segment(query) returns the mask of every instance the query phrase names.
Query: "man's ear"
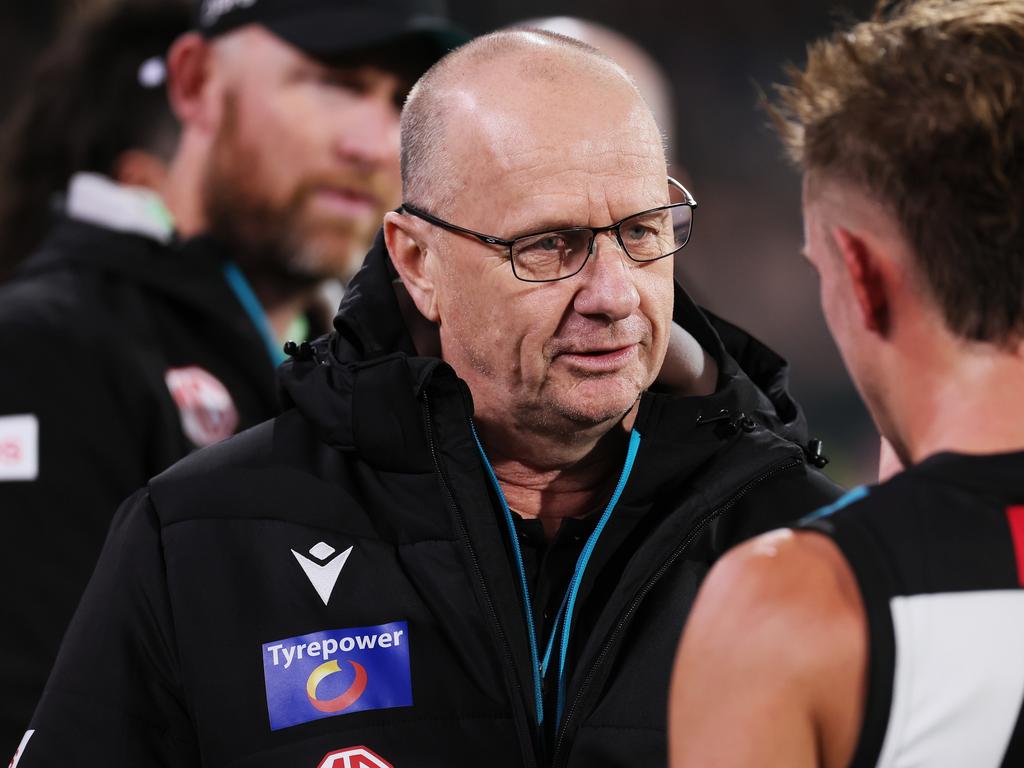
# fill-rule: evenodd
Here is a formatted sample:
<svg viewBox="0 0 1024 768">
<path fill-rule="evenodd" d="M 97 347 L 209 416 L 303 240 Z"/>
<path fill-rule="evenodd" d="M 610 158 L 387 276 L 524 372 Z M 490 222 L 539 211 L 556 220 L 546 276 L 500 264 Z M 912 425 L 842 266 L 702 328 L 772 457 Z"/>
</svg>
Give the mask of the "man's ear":
<svg viewBox="0 0 1024 768">
<path fill-rule="evenodd" d="M 842 227 L 836 227 L 833 236 L 841 258 L 845 266 L 864 326 L 868 330 L 884 337 L 889 333 L 890 311 L 890 293 L 892 286 L 892 276 L 887 269 L 887 262 L 872 243 Z"/>
<path fill-rule="evenodd" d="M 383 225 L 385 241 L 389 253 L 407 291 L 421 315 L 433 323 L 440 323 L 440 318 L 437 306 L 437 294 L 431 262 L 435 257 L 425 246 L 422 234 L 410 216 L 389 211 L 385 216 Z"/>
<path fill-rule="evenodd" d="M 215 106 L 208 93 L 211 77 L 213 52 L 210 43 L 198 32 L 189 32 L 177 39 L 171 47 L 167 56 L 168 86 L 168 98 L 177 118 L 182 124 L 200 127 L 212 131 L 217 118 L 213 112 Z"/>
</svg>

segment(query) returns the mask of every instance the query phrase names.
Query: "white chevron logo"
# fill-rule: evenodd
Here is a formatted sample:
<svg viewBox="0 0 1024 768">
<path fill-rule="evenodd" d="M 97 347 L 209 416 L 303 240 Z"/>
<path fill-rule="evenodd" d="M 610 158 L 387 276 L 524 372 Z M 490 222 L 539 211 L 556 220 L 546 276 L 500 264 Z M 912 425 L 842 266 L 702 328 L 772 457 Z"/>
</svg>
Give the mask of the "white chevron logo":
<svg viewBox="0 0 1024 768">
<path fill-rule="evenodd" d="M 317 562 L 294 550 L 291 551 L 325 605 L 327 605 L 343 568 L 354 547 L 350 547 L 339 554 L 335 555 L 336 550 L 325 542 L 321 541 L 309 549 L 309 553 Z"/>
</svg>

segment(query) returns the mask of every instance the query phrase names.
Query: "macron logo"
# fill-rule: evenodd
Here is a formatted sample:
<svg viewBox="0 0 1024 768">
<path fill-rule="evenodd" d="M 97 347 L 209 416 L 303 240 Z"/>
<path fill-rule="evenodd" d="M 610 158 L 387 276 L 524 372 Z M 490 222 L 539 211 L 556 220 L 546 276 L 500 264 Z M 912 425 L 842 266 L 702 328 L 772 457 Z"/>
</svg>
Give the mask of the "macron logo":
<svg viewBox="0 0 1024 768">
<path fill-rule="evenodd" d="M 321 541 L 312 547 L 308 552 L 315 560 L 291 549 L 291 551 L 326 607 L 343 568 L 353 549 L 352 546 L 335 556 L 336 550 L 325 542 Z"/>
</svg>

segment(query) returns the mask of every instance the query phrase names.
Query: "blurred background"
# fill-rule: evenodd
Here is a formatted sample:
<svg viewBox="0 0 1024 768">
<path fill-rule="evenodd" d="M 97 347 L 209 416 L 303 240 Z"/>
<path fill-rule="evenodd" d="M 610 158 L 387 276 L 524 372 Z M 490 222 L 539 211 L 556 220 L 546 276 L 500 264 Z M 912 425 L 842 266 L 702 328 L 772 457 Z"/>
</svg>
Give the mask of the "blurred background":
<svg viewBox="0 0 1024 768">
<path fill-rule="evenodd" d="M 877 435 L 845 372 L 824 325 L 818 301 L 816 276 L 800 255 L 802 240 L 799 176 L 788 165 L 759 105 L 760 93 L 782 78 L 786 62 L 802 63 L 806 43 L 849 17 L 864 18 L 873 6 L 872 0 L 774 0 L 770 2 L 669 3 L 662 0 L 521 1 L 514 4 L 471 0 L 449 0 L 449 15 L 472 33 L 482 33 L 526 19 L 556 15 L 578 16 L 598 22 L 638 41 L 669 76 L 675 130 L 670 153 L 699 203 L 693 239 L 677 265 L 685 285 L 702 304 L 755 334 L 791 361 L 793 391 L 807 411 L 812 435 L 822 439 L 831 462 L 828 472 L 839 482 L 850 485 L 872 480 L 877 464 Z M 105 0 L 4 0 L 0 9 L 0 121 L 6 118 L 36 55 L 62 25 L 74 22 L 77 11 Z"/>
</svg>

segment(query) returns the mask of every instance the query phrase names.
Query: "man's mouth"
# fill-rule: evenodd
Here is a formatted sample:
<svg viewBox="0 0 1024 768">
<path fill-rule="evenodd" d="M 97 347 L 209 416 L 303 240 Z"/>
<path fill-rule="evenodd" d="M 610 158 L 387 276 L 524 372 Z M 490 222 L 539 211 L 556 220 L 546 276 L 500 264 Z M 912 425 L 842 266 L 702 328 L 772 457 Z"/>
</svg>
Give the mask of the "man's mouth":
<svg viewBox="0 0 1024 768">
<path fill-rule="evenodd" d="M 561 352 L 558 357 L 574 367 L 596 373 L 602 373 L 613 372 L 624 367 L 635 360 L 638 353 L 639 345 L 635 343 L 622 346 L 606 346 L 572 349 Z"/>
<path fill-rule="evenodd" d="M 329 215 L 347 218 L 360 218 L 377 213 L 380 209 L 380 200 L 372 194 L 349 188 L 320 186 L 314 189 L 311 195 L 311 201 L 314 208 Z"/>
</svg>

